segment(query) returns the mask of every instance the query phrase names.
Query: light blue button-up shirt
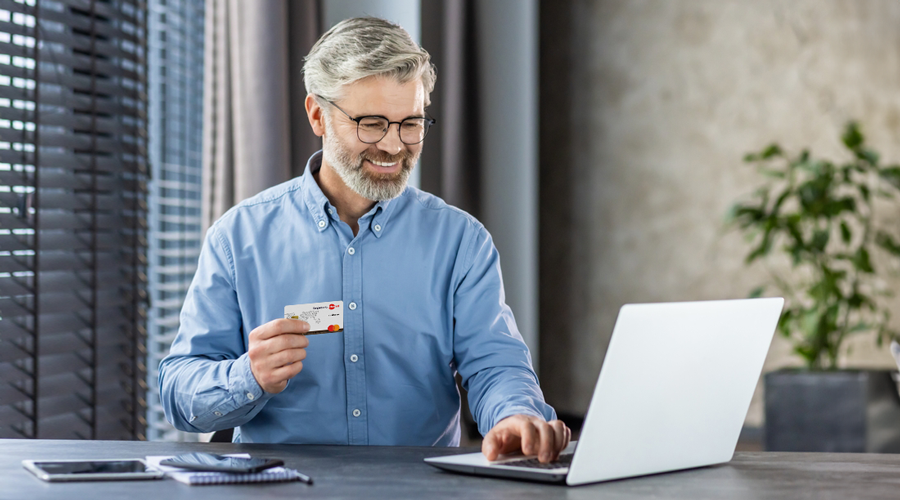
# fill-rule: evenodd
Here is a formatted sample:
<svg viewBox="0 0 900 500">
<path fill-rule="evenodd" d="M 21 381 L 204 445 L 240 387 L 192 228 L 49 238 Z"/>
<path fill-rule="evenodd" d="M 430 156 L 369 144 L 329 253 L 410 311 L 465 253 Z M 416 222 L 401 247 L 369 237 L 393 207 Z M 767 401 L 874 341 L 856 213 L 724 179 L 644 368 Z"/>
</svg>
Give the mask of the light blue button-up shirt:
<svg viewBox="0 0 900 500">
<path fill-rule="evenodd" d="M 202 433 L 236 426 L 235 441 L 367 445 L 418 445 L 457 446 L 460 434 L 460 397 L 454 378 L 458 371 L 482 435 L 507 415 L 528 414 L 555 420 L 555 410 L 545 403 L 525 345 L 504 297 L 498 254 L 486 229 L 473 217 L 411 186 L 396 199 L 380 202 L 361 218 L 356 236 L 325 197 L 312 174 L 321 166 L 321 151 L 311 158 L 303 175 L 267 190 L 235 206 L 210 227 L 181 314 L 181 326 L 168 355 L 159 366 L 160 397 L 169 421 L 182 430 Z M 247 335 L 256 327 L 284 316 L 284 306 L 339 300 L 345 303 L 343 332 L 310 336 L 302 371 L 278 394 L 264 393 L 250 370 Z"/>
</svg>

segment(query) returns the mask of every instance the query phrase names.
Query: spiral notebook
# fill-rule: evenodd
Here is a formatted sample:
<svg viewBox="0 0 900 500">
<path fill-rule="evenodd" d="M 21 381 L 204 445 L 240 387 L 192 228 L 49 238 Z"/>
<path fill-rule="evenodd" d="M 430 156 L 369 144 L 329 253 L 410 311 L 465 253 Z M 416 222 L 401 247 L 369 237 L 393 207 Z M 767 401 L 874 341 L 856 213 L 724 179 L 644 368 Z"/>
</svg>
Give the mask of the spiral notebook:
<svg viewBox="0 0 900 500">
<path fill-rule="evenodd" d="M 149 466 L 165 473 L 166 476 L 188 485 L 214 485 L 231 484 L 300 481 L 300 476 L 292 469 L 281 467 L 276 467 L 253 473 L 210 472 L 196 471 L 188 471 L 175 467 L 160 465 L 160 461 L 172 456 L 147 456 L 146 460 Z M 226 456 L 249 458 L 250 454 L 232 454 Z"/>
</svg>

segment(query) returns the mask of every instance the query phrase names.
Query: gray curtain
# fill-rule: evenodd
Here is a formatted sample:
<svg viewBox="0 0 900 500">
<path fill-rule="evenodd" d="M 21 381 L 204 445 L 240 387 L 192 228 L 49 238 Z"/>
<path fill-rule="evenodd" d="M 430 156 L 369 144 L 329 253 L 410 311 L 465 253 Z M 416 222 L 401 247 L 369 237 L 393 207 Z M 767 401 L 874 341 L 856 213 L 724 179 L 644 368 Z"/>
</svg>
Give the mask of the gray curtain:
<svg viewBox="0 0 900 500">
<path fill-rule="evenodd" d="M 422 2 L 422 45 L 430 54 L 437 68 L 438 76 L 429 111 L 439 122 L 428 137 L 422 155 L 421 189 L 442 197 L 447 202 L 480 218 L 481 212 L 481 188 L 479 111 L 477 63 L 476 16 L 474 0 L 431 0 Z"/>
<path fill-rule="evenodd" d="M 320 6 L 317 0 L 207 0 L 207 23 L 205 42 L 203 169 L 203 231 L 234 204 L 301 173 L 307 159 L 319 146 L 318 138 L 313 135 L 307 122 L 304 108 L 305 90 L 302 79 L 302 59 L 320 35 Z"/>
<path fill-rule="evenodd" d="M 481 187 L 479 108 L 478 56 L 475 2 L 471 0 L 431 0 L 421 2 L 421 44 L 430 54 L 437 69 L 438 76 L 428 112 L 439 121 L 426 140 L 422 155 L 421 189 L 442 197 L 445 201 L 468 212 L 476 217 L 481 217 Z M 459 388 L 462 398 L 462 429 L 461 445 L 476 445 L 480 436 L 468 404 L 467 393 L 460 383 Z"/>
</svg>

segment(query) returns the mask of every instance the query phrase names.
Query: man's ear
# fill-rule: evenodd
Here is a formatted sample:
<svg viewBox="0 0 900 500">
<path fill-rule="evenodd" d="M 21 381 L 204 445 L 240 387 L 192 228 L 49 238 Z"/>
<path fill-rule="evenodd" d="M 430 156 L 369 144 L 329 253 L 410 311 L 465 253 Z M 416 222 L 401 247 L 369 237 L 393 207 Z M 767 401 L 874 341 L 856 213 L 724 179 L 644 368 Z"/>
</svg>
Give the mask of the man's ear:
<svg viewBox="0 0 900 500">
<path fill-rule="evenodd" d="M 316 136 L 323 137 L 326 131 L 325 124 L 325 113 L 323 108 L 313 94 L 308 94 L 305 100 L 305 107 L 312 130 Z"/>
</svg>

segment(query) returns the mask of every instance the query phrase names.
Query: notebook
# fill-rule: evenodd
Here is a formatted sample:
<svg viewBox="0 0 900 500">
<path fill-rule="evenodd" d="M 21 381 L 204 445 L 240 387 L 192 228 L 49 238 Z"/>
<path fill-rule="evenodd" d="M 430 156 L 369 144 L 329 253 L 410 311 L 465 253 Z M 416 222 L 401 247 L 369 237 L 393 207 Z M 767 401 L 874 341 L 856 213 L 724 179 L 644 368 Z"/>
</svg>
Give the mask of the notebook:
<svg viewBox="0 0 900 500">
<path fill-rule="evenodd" d="M 192 471 L 170 466 L 160 465 L 160 461 L 172 456 L 147 456 L 146 461 L 150 467 L 164 472 L 166 476 L 188 485 L 211 485 L 297 481 L 302 479 L 294 469 L 282 467 L 275 467 L 254 473 L 243 473 Z M 249 458 L 250 454 L 231 454 L 226 456 L 245 458 Z"/>
<path fill-rule="evenodd" d="M 491 463 L 480 453 L 428 458 L 426 462 L 438 468 L 456 472 L 577 485 L 724 463 L 731 459 L 783 306 L 783 298 L 755 299 L 653 304 L 629 304 L 621 308 L 585 420 L 579 441 L 571 443 L 561 456 L 567 460 L 552 464 L 540 464 L 530 457 L 505 457 Z"/>
</svg>

